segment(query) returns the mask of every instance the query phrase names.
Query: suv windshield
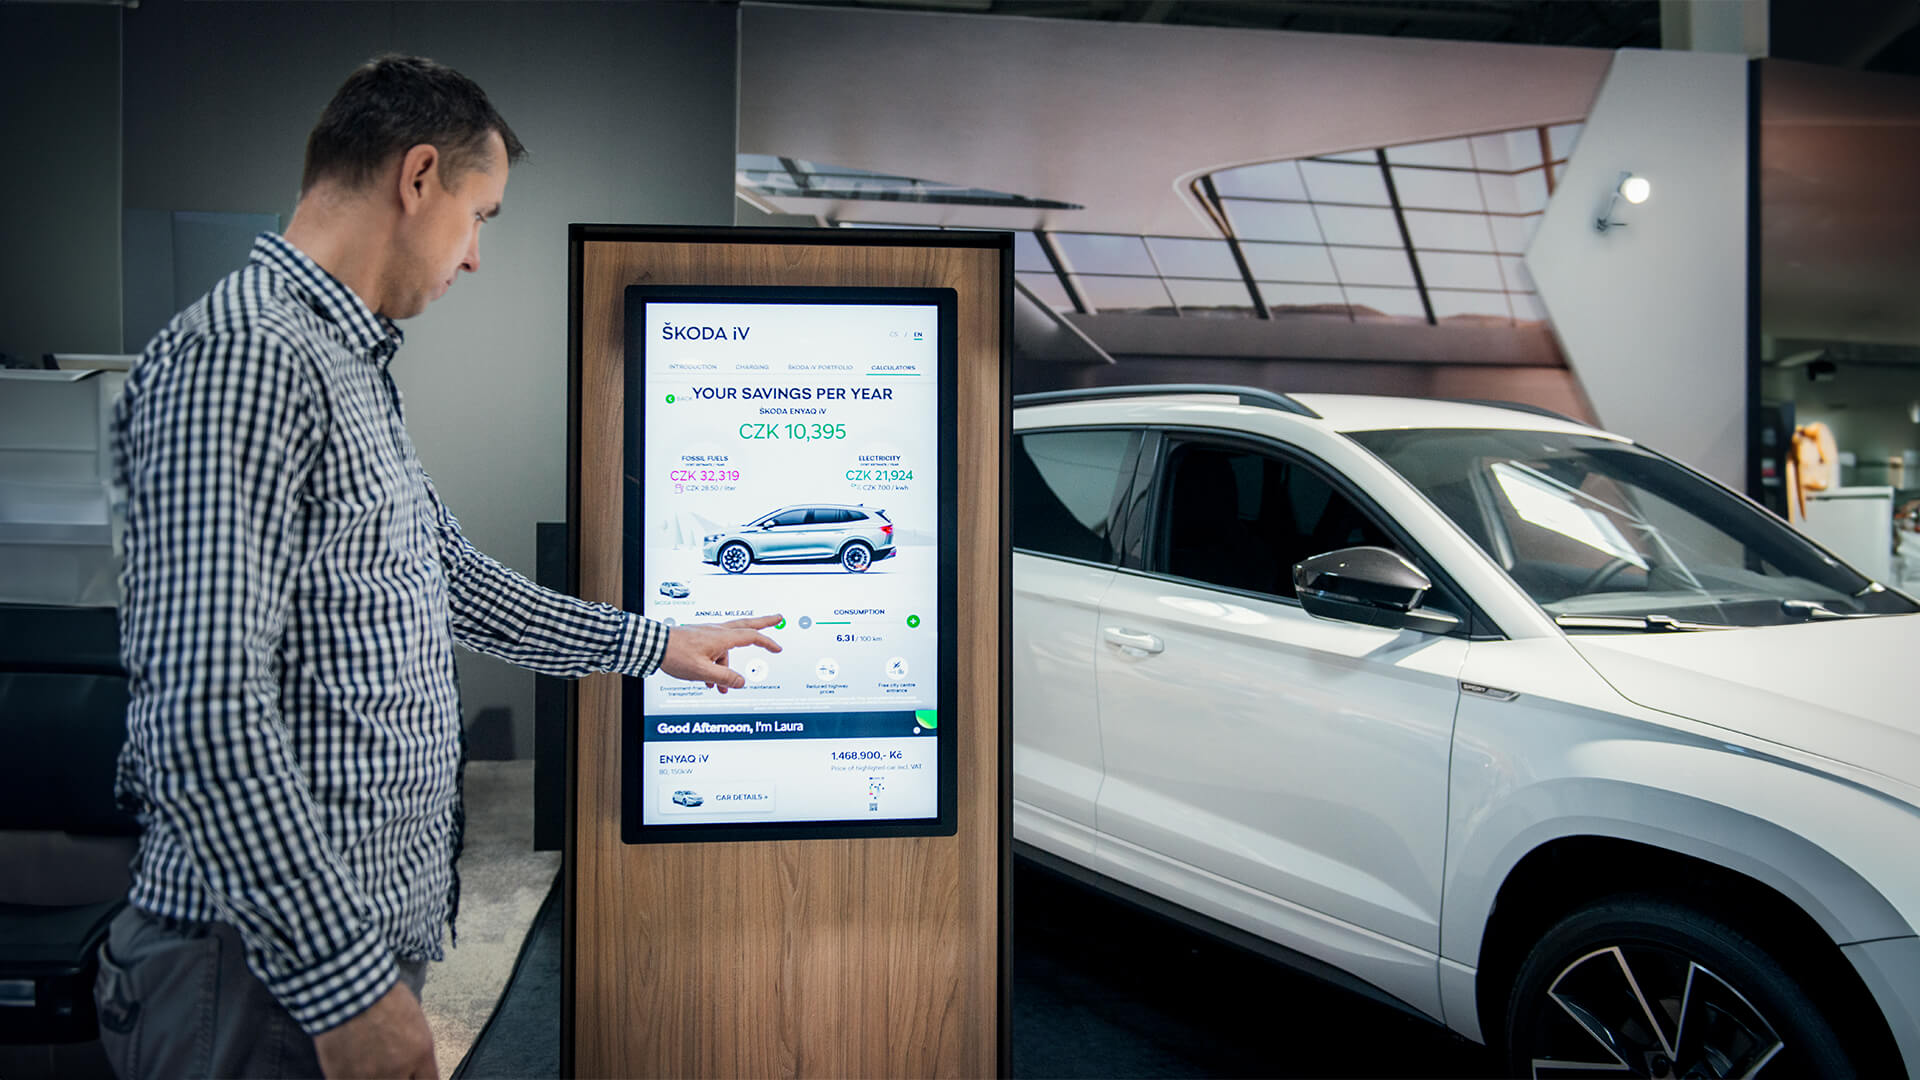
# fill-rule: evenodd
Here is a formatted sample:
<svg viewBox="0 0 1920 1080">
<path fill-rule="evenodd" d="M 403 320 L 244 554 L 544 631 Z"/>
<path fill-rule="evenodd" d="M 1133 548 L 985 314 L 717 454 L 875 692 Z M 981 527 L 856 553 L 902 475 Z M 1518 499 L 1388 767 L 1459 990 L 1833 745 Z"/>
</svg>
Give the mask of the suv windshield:
<svg viewBox="0 0 1920 1080">
<path fill-rule="evenodd" d="M 1773 516 L 1667 459 L 1626 442 L 1579 434 L 1507 430 L 1403 429 L 1348 433 L 1412 483 L 1481 546 L 1541 607 L 1572 629 L 1586 616 L 1661 616 L 1686 623 L 1731 626 L 1769 625 L 1848 616 L 1913 612 L 1916 606 L 1832 559 Z"/>
</svg>

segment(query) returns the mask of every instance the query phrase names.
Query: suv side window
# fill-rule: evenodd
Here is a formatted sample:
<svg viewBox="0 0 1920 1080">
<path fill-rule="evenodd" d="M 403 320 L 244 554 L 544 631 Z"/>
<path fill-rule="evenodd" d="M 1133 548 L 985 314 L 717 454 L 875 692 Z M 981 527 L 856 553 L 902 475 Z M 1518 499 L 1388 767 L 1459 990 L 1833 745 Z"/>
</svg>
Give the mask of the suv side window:
<svg viewBox="0 0 1920 1080">
<path fill-rule="evenodd" d="M 850 516 L 848 511 L 831 508 L 820 508 L 809 511 L 808 522 L 815 525 L 842 524 L 849 520 Z"/>
<path fill-rule="evenodd" d="M 1155 568 L 1164 573 L 1227 588 L 1293 599 L 1292 566 L 1312 556 L 1348 546 L 1369 545 L 1401 549 L 1353 503 L 1311 468 L 1278 456 L 1243 447 L 1199 442 L 1176 443 L 1167 458 Z"/>
<path fill-rule="evenodd" d="M 1112 561 L 1113 554 L 1112 530 L 1124 472 L 1130 478 L 1131 455 L 1140 437 L 1138 430 L 1090 429 L 1016 434 L 1011 450 L 1012 542 L 1017 549 L 1092 561 Z"/>
<path fill-rule="evenodd" d="M 788 511 L 777 515 L 770 519 L 768 523 L 775 527 L 805 525 L 809 511 L 804 509 Z"/>
</svg>

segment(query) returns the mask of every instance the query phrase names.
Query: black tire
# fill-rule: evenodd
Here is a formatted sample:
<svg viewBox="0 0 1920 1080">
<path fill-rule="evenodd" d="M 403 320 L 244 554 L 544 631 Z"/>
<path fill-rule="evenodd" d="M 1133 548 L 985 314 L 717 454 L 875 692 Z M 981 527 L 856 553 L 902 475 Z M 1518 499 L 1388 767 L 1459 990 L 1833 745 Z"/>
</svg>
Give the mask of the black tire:
<svg viewBox="0 0 1920 1080">
<path fill-rule="evenodd" d="M 1577 911 L 1548 930 L 1522 963 L 1508 1002 L 1506 1025 L 1508 1067 L 1516 1076 L 1742 1076 L 1759 1066 L 1759 1077 L 1852 1077 L 1860 1072 L 1818 1003 L 1774 952 L 1726 922 L 1681 905 L 1653 897 L 1616 897 Z M 1607 1072 L 1572 1067 L 1581 1062 L 1613 1067 Z"/>
<path fill-rule="evenodd" d="M 717 554 L 717 561 L 721 568 L 731 574 L 744 573 L 751 565 L 753 561 L 751 550 L 742 542 L 736 541 L 724 545 Z"/>
<path fill-rule="evenodd" d="M 864 573 L 873 563 L 872 549 L 862 541 L 853 541 L 845 546 L 840 552 L 840 563 L 846 571 L 854 573 Z"/>
</svg>

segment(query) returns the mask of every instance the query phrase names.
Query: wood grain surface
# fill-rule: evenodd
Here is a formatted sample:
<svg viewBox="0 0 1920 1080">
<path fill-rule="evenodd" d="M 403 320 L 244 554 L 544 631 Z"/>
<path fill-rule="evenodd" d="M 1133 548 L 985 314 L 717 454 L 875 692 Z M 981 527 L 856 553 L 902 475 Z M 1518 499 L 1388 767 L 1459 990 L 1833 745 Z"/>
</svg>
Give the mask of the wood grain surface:
<svg viewBox="0 0 1920 1080">
<path fill-rule="evenodd" d="M 631 284 L 950 287 L 958 290 L 958 553 L 957 836 L 628 846 L 621 843 L 621 680 L 601 675 L 580 683 L 574 731 L 575 816 L 569 864 L 573 878 L 570 942 L 574 1071 L 578 1076 L 769 1077 L 980 1077 L 995 1073 L 1001 950 L 1000 521 L 1001 367 L 1000 252 L 993 249 L 639 241 L 584 242 L 580 279 L 580 584 L 583 597 L 619 604 L 622 598 L 621 468 L 624 425 L 624 289 Z"/>
</svg>

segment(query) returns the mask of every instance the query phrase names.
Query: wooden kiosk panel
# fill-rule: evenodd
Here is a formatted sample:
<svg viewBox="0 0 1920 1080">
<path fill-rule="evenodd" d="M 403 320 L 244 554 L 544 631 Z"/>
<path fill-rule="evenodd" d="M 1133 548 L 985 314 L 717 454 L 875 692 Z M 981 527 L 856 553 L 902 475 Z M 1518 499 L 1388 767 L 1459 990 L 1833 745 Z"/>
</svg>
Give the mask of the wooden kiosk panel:
<svg viewBox="0 0 1920 1080">
<path fill-rule="evenodd" d="M 957 686 L 957 724 L 957 832 L 954 836 L 628 845 L 621 841 L 621 678 L 599 675 L 578 683 L 571 722 L 563 1071 L 580 1076 L 983 1076 L 1008 1072 L 1006 1011 L 1010 751 L 1004 657 L 1009 596 L 1003 445 L 1009 409 L 1005 373 L 1012 246 L 1006 234 L 799 230 L 708 230 L 574 225 L 571 506 L 578 596 L 618 604 L 622 601 L 625 291 L 628 285 L 945 287 L 957 291 L 958 494 Z"/>
</svg>

